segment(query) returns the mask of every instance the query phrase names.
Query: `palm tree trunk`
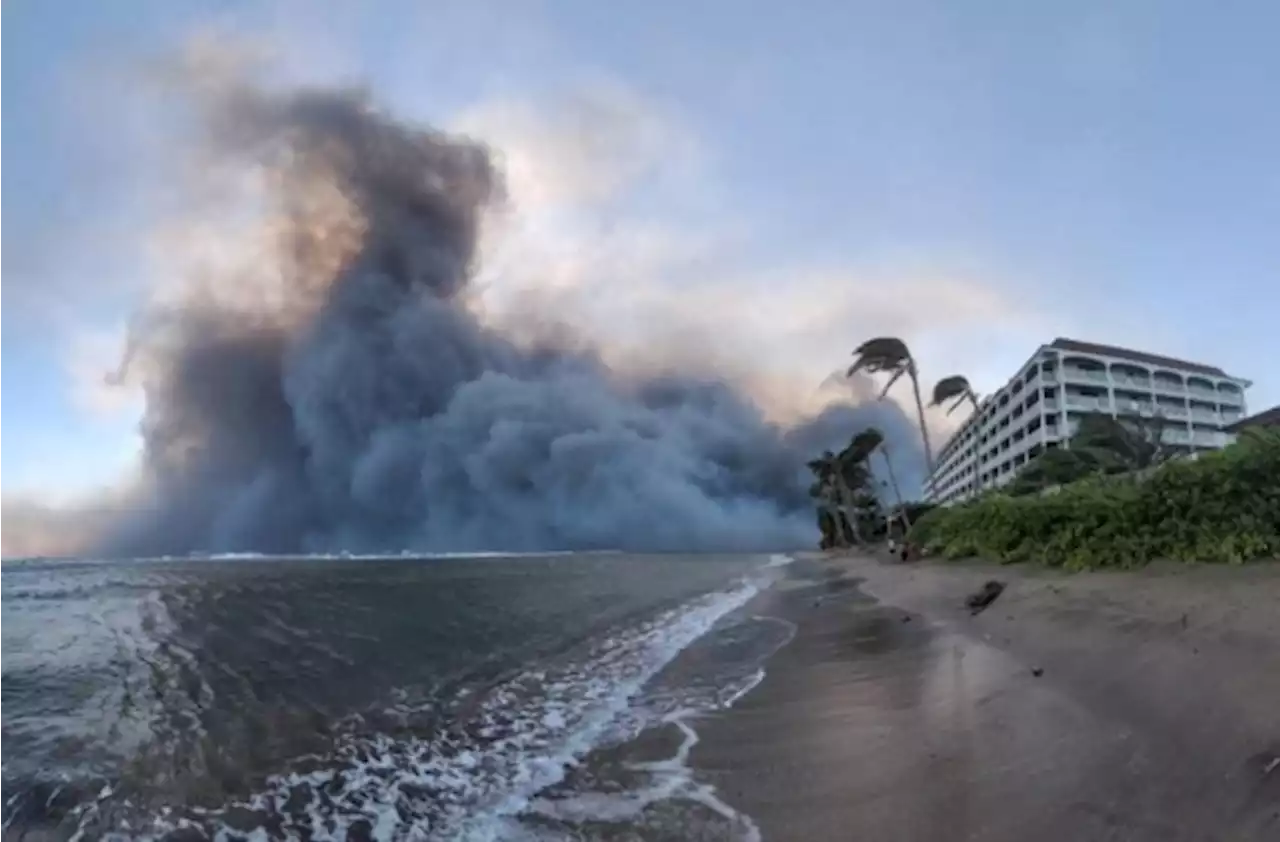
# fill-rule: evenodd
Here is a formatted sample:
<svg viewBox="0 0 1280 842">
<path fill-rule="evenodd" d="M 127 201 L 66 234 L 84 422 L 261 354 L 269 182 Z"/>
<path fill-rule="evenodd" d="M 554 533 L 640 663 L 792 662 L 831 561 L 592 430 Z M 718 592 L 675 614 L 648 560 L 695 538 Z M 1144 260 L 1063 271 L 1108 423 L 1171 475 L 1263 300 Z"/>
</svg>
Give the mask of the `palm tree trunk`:
<svg viewBox="0 0 1280 842">
<path fill-rule="evenodd" d="M 908 371 L 912 385 L 927 466 L 928 473 L 932 474 L 934 466 L 933 454 L 929 436 L 924 407 L 921 395 L 917 371 L 914 361 L 910 361 Z"/>
<path fill-rule="evenodd" d="M 839 486 L 836 480 L 828 478 L 822 498 L 824 506 L 832 525 L 832 533 L 835 548 L 844 548 L 848 546 L 841 517 L 842 509 Z"/>
<path fill-rule="evenodd" d="M 844 548 L 847 543 L 844 536 L 841 520 L 841 515 L 840 506 L 833 501 L 827 501 L 824 507 L 826 513 L 830 520 L 831 528 L 831 536 L 832 540 L 831 549 L 837 549 Z"/>
<path fill-rule="evenodd" d="M 899 514 L 904 522 L 904 526 L 909 530 L 911 525 L 909 517 L 906 513 L 899 487 L 896 479 L 896 475 L 886 446 L 882 443 L 879 449 L 886 464 L 890 480 L 890 485 L 893 490 L 898 509 Z"/>
<path fill-rule="evenodd" d="M 845 511 L 845 516 L 849 524 L 855 543 L 861 547 L 864 543 L 862 539 L 859 526 L 857 522 L 856 511 L 853 503 L 852 494 L 847 484 L 841 476 L 838 480 L 838 486 L 840 498 L 842 504 L 841 509 Z"/>
</svg>

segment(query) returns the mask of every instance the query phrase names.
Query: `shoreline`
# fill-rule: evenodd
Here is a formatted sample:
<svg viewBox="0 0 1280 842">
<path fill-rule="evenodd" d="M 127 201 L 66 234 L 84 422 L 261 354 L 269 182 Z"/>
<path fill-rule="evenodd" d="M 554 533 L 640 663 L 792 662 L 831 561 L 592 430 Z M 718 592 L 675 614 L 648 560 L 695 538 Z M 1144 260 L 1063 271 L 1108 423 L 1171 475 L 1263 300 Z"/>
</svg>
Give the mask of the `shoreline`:
<svg viewBox="0 0 1280 842">
<path fill-rule="evenodd" d="M 1042 569 L 968 563 L 961 565 L 887 564 L 869 557 L 800 555 L 776 588 L 761 596 L 767 611 L 797 625 L 794 639 L 768 659 L 764 680 L 731 709 L 697 718 L 699 741 L 689 753 L 694 774 L 734 810 L 751 817 L 764 840 L 878 839 L 895 840 L 1261 839 L 1280 834 L 1280 568 L 1155 565 L 1142 570 L 1068 574 Z M 987 611 L 971 617 L 963 598 L 990 578 L 1008 582 L 1008 589 Z"/>
</svg>

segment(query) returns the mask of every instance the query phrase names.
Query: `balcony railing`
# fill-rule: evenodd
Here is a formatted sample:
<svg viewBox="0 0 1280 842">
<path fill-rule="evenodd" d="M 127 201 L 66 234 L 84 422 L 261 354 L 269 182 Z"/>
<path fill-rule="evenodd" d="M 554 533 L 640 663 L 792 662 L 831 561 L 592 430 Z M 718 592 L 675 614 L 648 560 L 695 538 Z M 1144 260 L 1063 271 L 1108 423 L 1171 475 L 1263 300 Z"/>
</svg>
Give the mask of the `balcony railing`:
<svg viewBox="0 0 1280 842">
<path fill-rule="evenodd" d="M 1190 439 L 1190 434 L 1186 429 L 1180 428 L 1171 428 L 1163 430 L 1162 438 L 1165 442 L 1172 443 L 1189 443 Z"/>
<path fill-rule="evenodd" d="M 1076 395 L 1066 395 L 1064 399 L 1065 401 L 1065 406 L 1071 409 L 1088 410 L 1097 410 L 1110 411 L 1110 401 L 1104 397 L 1100 397 Z"/>
<path fill-rule="evenodd" d="M 1199 386 L 1189 386 L 1187 392 L 1193 397 L 1201 398 L 1209 400 L 1217 400 L 1219 394 L 1216 390 Z"/>
<path fill-rule="evenodd" d="M 1163 405 L 1157 404 L 1156 411 L 1163 417 L 1173 419 L 1185 419 L 1188 414 L 1186 407 L 1177 405 Z"/>
<path fill-rule="evenodd" d="M 1134 388 L 1146 391 L 1150 390 L 1152 386 L 1152 381 L 1148 378 L 1140 378 L 1127 375 L 1113 374 L 1112 381 L 1115 385 L 1125 387 Z"/>
<path fill-rule="evenodd" d="M 1221 404 L 1236 406 L 1242 406 L 1244 398 L 1242 393 L 1223 391 L 1220 390 L 1216 392 L 1216 401 Z"/>
<path fill-rule="evenodd" d="M 1186 391 L 1184 384 L 1178 381 L 1156 378 L 1153 381 L 1153 388 L 1158 391 L 1168 392 L 1180 394 L 1184 394 Z"/>
<path fill-rule="evenodd" d="M 1219 423 L 1219 419 L 1218 412 L 1200 409 L 1191 409 L 1190 416 L 1192 420 L 1213 423 Z"/>
<path fill-rule="evenodd" d="M 1132 414 L 1139 414 L 1145 416 L 1149 416 L 1153 415 L 1155 410 L 1153 404 L 1149 402 L 1131 400 L 1117 397 L 1115 401 L 1115 407 L 1117 412 L 1122 412 Z"/>
<path fill-rule="evenodd" d="M 1086 369 L 1069 366 L 1063 366 L 1063 372 L 1065 377 L 1072 380 L 1102 383 L 1107 382 L 1108 377 L 1105 370 Z"/>
</svg>

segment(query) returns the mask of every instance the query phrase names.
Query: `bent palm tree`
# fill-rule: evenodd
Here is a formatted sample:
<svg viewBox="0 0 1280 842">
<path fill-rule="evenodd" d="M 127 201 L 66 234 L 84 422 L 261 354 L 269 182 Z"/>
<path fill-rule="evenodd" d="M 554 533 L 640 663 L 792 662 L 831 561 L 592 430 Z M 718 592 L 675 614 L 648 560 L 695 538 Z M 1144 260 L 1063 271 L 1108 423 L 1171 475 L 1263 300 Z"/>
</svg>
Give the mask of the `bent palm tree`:
<svg viewBox="0 0 1280 842">
<path fill-rule="evenodd" d="M 979 408 L 978 397 L 971 387 L 969 381 L 963 375 L 953 375 L 939 380 L 935 385 L 930 406 L 937 407 L 949 401 L 954 401 L 948 409 L 946 414 L 951 415 L 965 400 L 969 401 L 975 413 Z"/>
<path fill-rule="evenodd" d="M 917 366 L 905 342 L 895 337 L 877 337 L 864 342 L 854 350 L 855 361 L 845 375 L 851 377 L 860 371 L 870 373 L 887 373 L 891 375 L 881 392 L 880 399 L 884 398 L 892 386 L 904 375 L 911 380 L 928 472 L 932 473 L 934 466 L 933 455 L 920 392 Z"/>
<path fill-rule="evenodd" d="M 886 515 L 886 527 L 891 519 L 896 517 L 902 520 L 905 528 L 909 530 L 911 525 L 884 437 L 879 429 L 871 427 L 855 435 L 846 449 L 839 456 L 857 463 L 869 464 L 870 457 L 878 450 L 885 463 L 896 504 L 896 511 Z"/>
<path fill-rule="evenodd" d="M 945 414 L 950 415 L 967 400 L 971 404 L 975 415 L 980 409 L 978 398 L 966 377 L 959 375 L 952 375 L 939 380 L 934 387 L 930 407 L 938 407 L 950 401 L 952 402 Z M 980 489 L 981 483 L 978 477 L 978 458 L 976 444 L 970 461 L 975 492 Z"/>
<path fill-rule="evenodd" d="M 865 462 L 870 456 L 883 442 L 883 435 L 880 430 L 874 427 L 870 427 L 855 435 L 840 456 L 856 463 Z"/>
<path fill-rule="evenodd" d="M 825 521 L 820 517 L 819 522 L 822 527 L 823 534 L 822 549 L 844 545 L 844 532 L 841 520 L 841 504 L 837 497 L 835 477 L 839 457 L 829 449 L 816 459 L 809 461 L 807 465 L 814 475 L 815 481 L 810 488 L 809 495 L 815 500 L 821 514 L 825 515 Z"/>
</svg>

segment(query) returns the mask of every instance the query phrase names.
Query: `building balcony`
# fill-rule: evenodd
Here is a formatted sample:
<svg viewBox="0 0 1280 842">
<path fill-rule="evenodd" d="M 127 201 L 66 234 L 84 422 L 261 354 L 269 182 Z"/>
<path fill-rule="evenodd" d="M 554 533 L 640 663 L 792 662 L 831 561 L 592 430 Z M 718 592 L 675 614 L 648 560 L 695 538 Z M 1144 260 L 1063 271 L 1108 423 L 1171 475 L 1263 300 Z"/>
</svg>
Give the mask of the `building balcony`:
<svg viewBox="0 0 1280 842">
<path fill-rule="evenodd" d="M 1155 391 L 1181 395 L 1186 394 L 1186 386 L 1180 381 L 1157 378 L 1153 379 L 1153 388 Z"/>
<path fill-rule="evenodd" d="M 1215 424 L 1220 423 L 1220 418 L 1217 412 L 1203 409 L 1192 409 L 1190 413 L 1191 420 L 1200 422 L 1213 423 Z"/>
<path fill-rule="evenodd" d="M 1100 397 L 1068 394 L 1064 396 L 1065 405 L 1068 409 L 1096 411 L 1110 411 L 1110 401 L 1104 397 Z"/>
<path fill-rule="evenodd" d="M 1148 417 L 1152 416 L 1155 412 L 1155 405 L 1149 401 L 1143 401 L 1127 399 L 1118 396 L 1115 400 L 1115 407 L 1116 411 L 1130 414 L 1136 414 Z"/>
<path fill-rule="evenodd" d="M 1063 374 L 1065 379 L 1079 382 L 1106 383 L 1108 380 L 1108 376 L 1105 370 L 1086 369 L 1073 366 L 1063 366 Z"/>
<path fill-rule="evenodd" d="M 1195 431 L 1192 437 L 1192 443 L 1202 446 L 1213 447 L 1220 447 L 1225 445 L 1224 434 L 1218 431 Z"/>
<path fill-rule="evenodd" d="M 1191 434 L 1187 429 L 1180 428 L 1169 428 L 1164 430 L 1161 438 L 1165 443 L 1178 444 L 1186 444 L 1191 442 Z"/>
<path fill-rule="evenodd" d="M 1220 404 L 1235 406 L 1243 406 L 1244 402 L 1244 398 L 1242 393 L 1221 390 L 1217 390 L 1215 400 Z"/>
<path fill-rule="evenodd" d="M 1124 387 L 1146 391 L 1150 391 L 1152 387 L 1152 381 L 1148 378 L 1140 378 L 1128 375 L 1118 374 L 1113 374 L 1111 380 L 1117 386 Z"/>
</svg>

